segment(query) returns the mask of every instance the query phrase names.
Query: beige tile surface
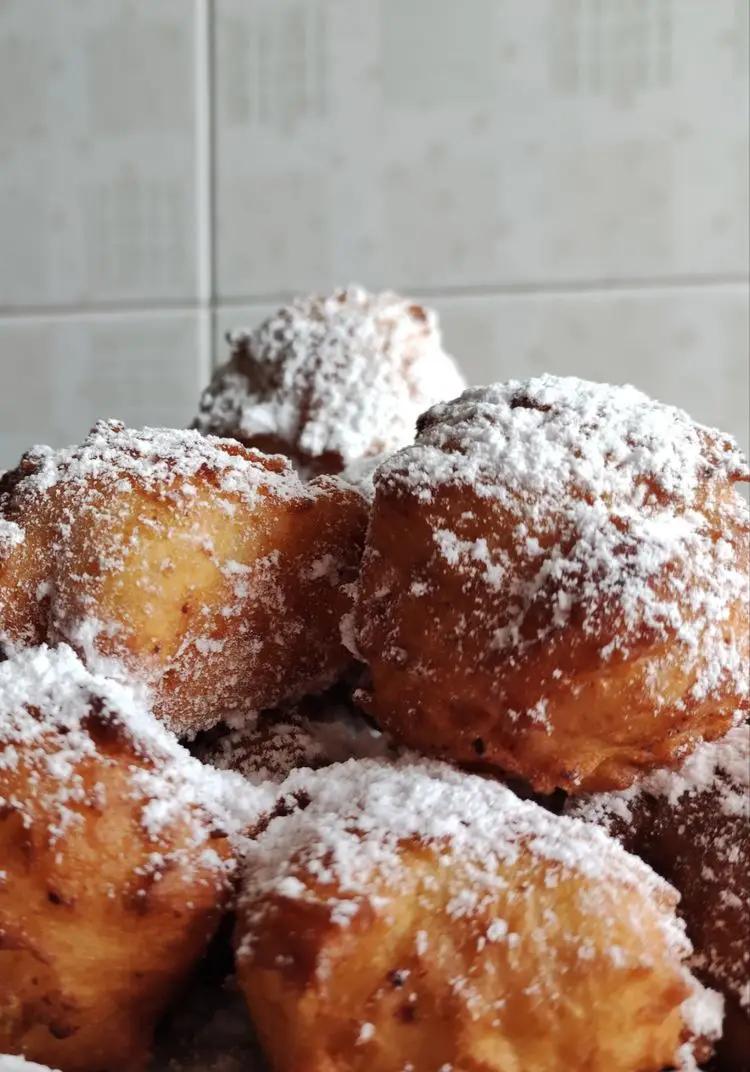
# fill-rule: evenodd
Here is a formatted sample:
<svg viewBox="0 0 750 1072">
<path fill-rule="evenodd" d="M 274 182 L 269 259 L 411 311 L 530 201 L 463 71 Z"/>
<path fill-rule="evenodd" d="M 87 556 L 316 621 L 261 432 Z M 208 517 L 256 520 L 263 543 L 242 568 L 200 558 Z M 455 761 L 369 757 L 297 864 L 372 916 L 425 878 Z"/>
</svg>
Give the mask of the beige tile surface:
<svg viewBox="0 0 750 1072">
<path fill-rule="evenodd" d="M 194 297 L 196 275 L 195 252 L 194 34 L 193 5 L 182 0 L 160 0 L 156 5 L 137 0 L 5 0 L 0 6 L 0 246 L 0 308 L 137 300 L 155 302 Z"/>
<path fill-rule="evenodd" d="M 734 274 L 747 269 L 747 15 L 744 0 L 533 0 L 472 0 L 467 6 L 424 0 L 255 0 L 216 0 L 218 285 L 219 296 L 258 295 L 331 284 L 356 272 L 378 283 L 425 287 Z"/>
<path fill-rule="evenodd" d="M 698 420 L 731 431 L 748 450 L 748 372 L 748 296 L 745 286 L 662 288 L 553 295 L 478 296 L 461 298 L 424 298 L 440 312 L 446 346 L 457 358 L 469 382 L 477 384 L 550 372 L 618 383 L 629 382 L 661 400 L 687 409 Z M 220 309 L 216 319 L 216 353 L 219 361 L 226 358 L 225 332 L 233 327 L 253 326 L 276 308 L 272 303 Z"/>
<path fill-rule="evenodd" d="M 201 379 L 195 315 L 191 314 L 153 314 L 28 320 L 0 320 L 0 470 L 16 463 L 21 453 L 34 443 L 45 442 L 57 446 L 79 441 L 98 417 L 117 417 L 136 425 L 185 425 L 192 417 Z"/>
</svg>

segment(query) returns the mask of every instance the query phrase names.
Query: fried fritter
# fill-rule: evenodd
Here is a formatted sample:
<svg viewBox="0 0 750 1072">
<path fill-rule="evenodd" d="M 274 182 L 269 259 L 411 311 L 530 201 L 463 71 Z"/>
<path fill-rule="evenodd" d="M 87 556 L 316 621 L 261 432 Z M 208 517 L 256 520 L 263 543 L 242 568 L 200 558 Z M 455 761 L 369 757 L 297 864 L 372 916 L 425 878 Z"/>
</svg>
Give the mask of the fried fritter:
<svg viewBox="0 0 750 1072">
<path fill-rule="evenodd" d="M 238 777 L 204 768 L 174 740 L 128 687 L 91 675 L 68 647 L 28 649 L 0 665 L 0 1048 L 70 1072 L 133 1072 L 144 1067 L 155 1024 L 203 952 L 220 919 L 236 864 L 231 836 L 259 821 L 270 798 Z"/>
<path fill-rule="evenodd" d="M 436 313 L 389 292 L 373 295 L 356 286 L 329 294 L 299 298 L 279 310 L 252 332 L 237 332 L 229 337 L 232 353 L 203 394 L 195 426 L 203 432 L 233 437 L 249 446 L 288 455 L 304 474 L 338 473 L 364 460 L 412 442 L 417 416 L 433 402 L 459 394 L 465 382 L 443 348 Z"/>
<path fill-rule="evenodd" d="M 571 792 L 625 787 L 639 774 L 685 754 L 699 739 L 719 737 L 731 724 L 736 709 L 748 701 L 748 510 L 734 483 L 748 477 L 747 464 L 730 438 L 693 423 L 684 412 L 652 401 L 635 389 L 546 376 L 468 391 L 456 402 L 436 407 L 421 418 L 417 442 L 380 466 L 355 611 L 355 642 L 373 677 L 370 709 L 378 722 L 408 746 L 464 763 L 482 762 L 528 780 L 541 793 L 559 787 Z"/>
<path fill-rule="evenodd" d="M 171 430 L 129 430 L 117 422 L 100 422 L 81 446 L 58 451 L 37 447 L 0 484 L 0 636 L 9 648 L 62 640 L 74 646 L 91 666 L 146 682 L 153 690 L 155 712 L 179 733 L 193 733 L 218 721 L 223 713 L 268 708 L 329 685 L 351 661 L 339 638 L 339 619 L 350 603 L 344 586 L 356 576 L 368 510 L 361 495 L 330 477 L 304 486 L 285 459 L 249 451 L 236 442 Z"/>
<path fill-rule="evenodd" d="M 688 759 L 674 771 L 658 771 L 622 792 L 579 797 L 569 803 L 568 813 L 601 824 L 629 850 L 642 857 L 681 893 L 679 908 L 695 951 L 695 973 L 707 984 L 722 992 L 725 998 L 724 1036 L 717 1047 L 724 1069 L 743 1072 L 750 1052 L 750 799 L 750 729 L 746 724 L 735 727 L 720 741 L 700 744 Z"/>
<path fill-rule="evenodd" d="M 690 949 L 674 913 L 676 895 L 666 883 L 597 828 L 549 814 L 497 783 L 432 762 L 360 760 L 316 772 L 296 772 L 283 786 L 288 798 L 300 800 L 302 809 L 274 818 L 249 850 L 237 923 L 238 977 L 273 1072 L 438 1072 L 567 1072 L 584 1067 L 590 1072 L 656 1072 L 689 1053 L 691 1031 L 716 1035 L 720 1022 L 720 999 L 700 988 L 682 964 Z"/>
</svg>

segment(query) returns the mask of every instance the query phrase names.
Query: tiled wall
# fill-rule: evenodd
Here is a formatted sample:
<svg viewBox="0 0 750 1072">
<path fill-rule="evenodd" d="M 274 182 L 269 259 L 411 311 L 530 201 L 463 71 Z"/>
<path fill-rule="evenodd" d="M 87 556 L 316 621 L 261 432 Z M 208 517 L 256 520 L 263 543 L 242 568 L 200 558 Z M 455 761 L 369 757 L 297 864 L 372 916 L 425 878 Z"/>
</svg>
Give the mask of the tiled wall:
<svg viewBox="0 0 750 1072">
<path fill-rule="evenodd" d="M 443 316 L 448 343 L 474 382 L 547 369 L 635 383 L 748 440 L 748 0 L 369 0 L 0 0 L 0 468 L 33 441 L 71 442 L 104 413 L 143 423 L 185 423 L 229 326 L 258 320 L 283 294 L 350 281 L 401 288 L 434 303 Z"/>
</svg>

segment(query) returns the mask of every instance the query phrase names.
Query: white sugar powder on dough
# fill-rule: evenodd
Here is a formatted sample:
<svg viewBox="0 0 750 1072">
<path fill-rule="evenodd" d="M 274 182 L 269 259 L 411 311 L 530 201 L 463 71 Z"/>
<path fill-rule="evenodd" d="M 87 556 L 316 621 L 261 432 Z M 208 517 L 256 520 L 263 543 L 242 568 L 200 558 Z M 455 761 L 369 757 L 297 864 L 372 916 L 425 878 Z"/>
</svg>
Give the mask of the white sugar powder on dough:
<svg viewBox="0 0 750 1072">
<path fill-rule="evenodd" d="M 279 788 L 289 800 L 305 800 L 306 806 L 273 819 L 247 851 L 242 900 L 247 908 L 253 907 L 244 951 L 252 949 L 253 932 L 263 928 L 268 897 L 321 898 L 329 906 L 331 923 L 345 928 L 357 914 L 357 899 L 371 897 L 375 881 L 398 892 L 407 876 L 400 845 L 415 840 L 439 853 L 442 873 L 458 887 L 444 911 L 458 919 L 491 902 L 506 883 L 499 872 L 529 852 L 561 874 L 575 874 L 593 883 L 590 911 L 596 911 L 596 884 L 622 884 L 656 900 L 675 896 L 669 885 L 599 828 L 577 820 L 553 815 L 530 801 L 523 801 L 499 782 L 459 772 L 442 763 L 406 757 L 389 764 L 378 760 L 354 760 L 319 771 L 295 771 Z M 720 1032 L 722 999 L 699 986 L 685 970 L 692 993 L 683 1010 L 687 1024 L 700 1024 L 701 1032 L 716 1038 Z M 678 960 L 691 953 L 682 922 L 665 912 L 661 924 L 668 946 Z M 501 925 L 493 929 L 493 940 L 510 940 Z M 609 951 L 614 963 L 622 963 L 623 951 L 614 947 Z M 300 869 L 308 875 L 312 886 L 299 881 Z M 424 948 L 424 936 L 418 931 L 415 941 Z M 554 929 L 555 919 L 544 921 Z"/>
<path fill-rule="evenodd" d="M 58 449 L 42 446 L 35 447 L 25 455 L 23 467 L 27 474 L 22 480 L 21 490 L 27 493 L 44 492 L 60 483 L 87 485 L 95 481 L 117 490 L 127 491 L 129 478 L 135 480 L 141 488 L 162 493 L 175 489 L 188 496 L 195 493 L 193 482 L 208 472 L 216 476 L 219 491 L 251 501 L 271 484 L 275 495 L 300 494 L 299 481 L 286 460 L 275 455 L 273 472 L 248 455 L 232 441 L 203 436 L 196 431 L 155 428 L 131 429 L 116 420 L 102 420 L 97 423 L 81 445 Z"/>
<path fill-rule="evenodd" d="M 252 892 L 270 892 L 295 869 L 295 852 L 303 849 L 306 859 L 315 860 L 315 875 L 334 882 L 341 892 L 367 895 L 375 873 L 397 876 L 403 866 L 398 846 L 403 839 L 417 838 L 426 845 L 449 845 L 449 859 L 483 861 L 476 878 L 492 889 L 500 862 L 516 859 L 523 844 L 544 859 L 592 879 L 645 883 L 645 888 L 660 892 L 669 889 L 651 870 L 620 848 L 608 835 L 581 822 L 552 815 L 538 805 L 518 798 L 510 789 L 494 780 L 456 771 L 443 762 L 407 758 L 388 763 L 373 759 L 351 760 L 320 771 L 294 771 L 281 786 L 283 794 L 301 793 L 312 801 L 306 807 L 272 822 L 250 853 L 247 881 Z"/>
<path fill-rule="evenodd" d="M 136 663 L 117 638 L 124 625 L 118 620 L 102 620 L 100 604 L 91 584 L 81 583 L 74 614 L 66 592 L 60 597 L 54 573 L 75 558 L 76 530 L 86 525 L 99 559 L 87 566 L 89 578 L 121 575 L 129 562 L 138 562 L 139 541 L 149 538 L 149 528 L 171 541 L 177 555 L 184 545 L 194 556 L 207 557 L 224 575 L 230 587 L 220 613 L 233 622 L 245 617 L 251 590 L 263 604 L 277 609 L 280 635 L 290 637 L 304 628 L 303 617 L 288 610 L 285 597 L 286 579 L 279 570 L 278 548 L 246 565 L 225 559 L 206 533 L 201 511 L 210 508 L 220 518 L 225 511 L 229 527 L 238 507 L 262 509 L 276 502 L 309 504 L 330 496 L 332 486 L 347 487 L 335 476 L 304 484 L 287 459 L 280 456 L 261 457 L 233 440 L 201 435 L 198 431 L 151 428 L 132 429 L 115 420 L 98 421 L 82 444 L 57 450 L 39 445 L 25 455 L 5 492 L 0 492 L 0 564 L 4 548 L 22 543 L 26 535 L 13 518 L 32 524 L 38 503 L 42 510 L 49 498 L 53 524 L 45 535 L 45 547 L 36 553 L 49 559 L 49 580 L 37 585 L 37 597 L 48 601 L 46 640 L 68 640 L 85 656 L 88 665 L 102 675 L 128 680 L 138 676 L 154 686 L 166 671 L 162 655 L 144 652 Z M 215 629 L 210 606 L 197 603 L 173 661 L 190 661 L 191 650 L 206 659 L 224 651 L 225 640 L 211 635 Z M 168 554 L 157 571 L 151 563 L 140 582 L 145 608 L 157 609 L 163 585 L 172 568 Z M 233 640 L 244 644 L 245 655 L 260 658 L 263 638 L 250 636 L 246 625 L 238 624 L 230 631 Z M 167 507 L 154 522 L 132 493 L 133 489 L 167 501 Z M 342 561 L 329 554 L 325 572 L 332 586 L 337 584 Z M 14 638 L 0 634 L 0 644 L 6 653 L 16 649 Z M 169 531 L 169 506 L 176 504 L 174 530 Z M 231 669 L 227 669 L 226 684 L 231 685 Z M 184 711 L 189 716 L 189 696 Z"/>
<path fill-rule="evenodd" d="M 59 1071 L 39 1064 L 27 1061 L 22 1056 L 4 1055 L 0 1055 L 0 1072 L 57 1072 Z"/>
<path fill-rule="evenodd" d="M 400 489 L 428 504 L 442 486 L 466 487 L 479 498 L 505 509 L 515 526 L 513 554 L 491 547 L 486 539 L 467 540 L 439 523 L 433 531 L 436 556 L 453 569 L 484 580 L 491 592 L 505 595 L 509 620 L 485 626 L 494 648 L 513 654 L 567 626 L 575 610 L 583 630 L 595 636 L 604 616 L 618 621 L 615 637 L 599 652 L 605 661 L 617 651 L 625 653 L 643 627 L 666 639 L 675 633 L 688 661 L 700 650 L 706 663 L 692 689 L 697 700 L 707 696 L 729 677 L 741 696 L 749 688 L 741 638 L 727 639 L 725 625 L 731 607 L 746 598 L 747 578 L 737 566 L 737 550 L 724 538 L 717 538 L 709 516 L 714 509 L 724 529 L 747 532 L 748 512 L 744 498 L 727 483 L 749 477 L 747 465 L 732 438 L 694 423 L 682 410 L 653 401 L 636 389 L 547 375 L 467 390 L 458 400 L 436 406 L 422 417 L 416 443 L 385 460 L 375 474 L 376 487 Z M 551 603 L 549 619 L 532 639 L 523 629 L 527 614 L 545 598 Z M 527 562 L 526 579 L 519 579 L 518 559 Z"/>
<path fill-rule="evenodd" d="M 270 716 L 262 714 L 230 730 L 209 749 L 203 759 L 222 770 L 237 771 L 254 784 L 269 782 L 281 783 L 295 768 L 319 768 L 354 758 L 370 758 L 395 756 L 396 750 L 388 736 L 375 729 L 363 718 L 343 705 L 331 704 L 330 708 L 312 718 L 295 709 Z"/>
<path fill-rule="evenodd" d="M 90 673 L 68 646 L 28 648 L 0 665 L 0 772 L 13 772 L 20 764 L 37 772 L 37 800 L 51 816 L 53 838 L 62 836 L 69 825 L 76 822 L 76 806 L 88 801 L 93 791 L 79 773 L 80 764 L 89 758 L 105 764 L 117 762 L 101 754 L 85 723 L 94 707 L 116 728 L 125 734 L 132 748 L 146 761 L 143 767 L 131 765 L 130 778 L 134 798 L 141 802 L 140 820 L 145 834 L 158 843 L 161 832 L 175 824 L 192 823 L 196 843 L 204 842 L 208 830 L 218 825 L 241 845 L 245 835 L 273 805 L 276 796 L 270 789 L 254 788 L 238 775 L 215 770 L 196 761 L 148 710 L 144 692 Z M 24 801 L 12 800 L 23 814 Z"/>
<path fill-rule="evenodd" d="M 750 727 L 743 720 L 717 741 L 700 743 L 685 761 L 675 770 L 655 770 L 625 790 L 571 798 L 566 806 L 567 814 L 595 823 L 619 836 L 630 836 L 637 843 L 644 837 L 647 845 L 676 845 L 680 873 L 684 876 L 686 863 L 694 873 L 690 882 L 691 890 L 684 889 L 694 907 L 703 887 L 706 898 L 720 896 L 712 911 L 718 913 L 719 925 L 698 929 L 702 937 L 696 960 L 711 979 L 721 982 L 722 989 L 735 996 L 743 1008 L 750 1010 L 750 988 L 747 969 L 750 959 L 746 946 L 747 910 L 743 881 L 745 872 L 747 825 L 750 815 Z M 720 867 L 721 887 L 712 868 Z M 722 906 L 731 910 L 722 922 Z M 653 811 L 649 802 L 659 804 Z M 688 908 L 688 918 L 696 910 Z"/>
<path fill-rule="evenodd" d="M 22 528 L 16 523 L 0 518 L 0 554 L 23 543 L 25 539 L 25 534 Z"/>
<path fill-rule="evenodd" d="M 235 355 L 205 392 L 196 425 L 199 429 L 250 438 L 260 435 L 274 435 L 312 458 L 331 452 L 339 456 L 345 468 L 360 458 L 393 450 L 413 440 L 417 416 L 435 401 L 455 397 L 465 384 L 452 359 L 443 350 L 436 313 L 390 292 L 371 294 L 355 285 L 331 294 L 296 298 L 252 331 L 238 331 L 229 336 Z"/>
<path fill-rule="evenodd" d="M 271 893 L 293 876 L 301 856 L 318 881 L 335 883 L 338 893 L 367 896 L 376 874 L 396 882 L 404 867 L 399 849 L 400 842 L 415 838 L 427 845 L 439 846 L 444 861 L 470 865 L 477 891 L 496 889 L 499 865 L 515 861 L 527 848 L 546 861 L 596 881 L 615 880 L 653 890 L 655 895 L 668 891 L 668 885 L 596 827 L 550 814 L 534 803 L 519 799 L 512 791 L 498 782 L 457 771 L 442 763 L 409 757 L 389 763 L 374 759 L 351 760 L 319 771 L 295 770 L 279 788 L 285 796 L 299 795 L 311 801 L 306 807 L 272 821 L 249 852 L 246 879 L 248 896 Z M 686 943 L 679 925 L 673 938 L 678 947 Z"/>
<path fill-rule="evenodd" d="M 571 809 L 573 814 L 608 827 L 615 819 L 627 822 L 631 819 L 633 805 L 643 797 L 662 798 L 674 807 L 684 798 L 710 793 L 716 794 L 716 805 L 726 817 L 750 816 L 750 726 L 743 721 L 731 729 L 724 737 L 712 742 L 701 742 L 681 765 L 674 770 L 664 769 L 655 770 L 626 789 L 619 791 L 594 794 L 573 799 Z"/>
</svg>

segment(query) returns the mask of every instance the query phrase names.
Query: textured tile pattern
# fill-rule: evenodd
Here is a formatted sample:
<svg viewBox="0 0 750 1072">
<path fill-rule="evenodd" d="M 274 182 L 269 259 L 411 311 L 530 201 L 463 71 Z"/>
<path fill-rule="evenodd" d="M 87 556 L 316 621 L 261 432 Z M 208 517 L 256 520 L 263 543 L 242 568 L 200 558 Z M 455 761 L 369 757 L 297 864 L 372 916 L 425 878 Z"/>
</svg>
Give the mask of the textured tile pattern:
<svg viewBox="0 0 750 1072">
<path fill-rule="evenodd" d="M 72 440 L 100 413 L 118 412 L 134 421 L 187 421 L 224 327 L 256 318 L 282 294 L 354 280 L 411 291 L 440 307 L 450 345 L 474 381 L 547 368 L 636 383 L 747 439 L 748 109 L 748 4 L 744 0 L 479 0 L 236 0 L 3 0 L 0 11 L 0 468 L 34 439 Z"/>
<path fill-rule="evenodd" d="M 138 0 L 5 0 L 0 7 L 0 240 L 0 307 L 138 300 L 154 302 L 195 296 L 193 70 L 194 26 L 185 0 L 161 0 L 157 6 Z"/>
<path fill-rule="evenodd" d="M 282 284 L 293 289 L 341 278 L 354 262 L 362 274 L 408 288 L 608 279 L 743 272 L 747 263 L 746 132 L 746 63 L 741 44 L 744 3 L 694 0 L 472 0 L 468 8 L 442 0 L 381 0 L 378 4 L 329 0 L 217 0 L 218 289 L 221 297 L 268 292 Z"/>
</svg>

